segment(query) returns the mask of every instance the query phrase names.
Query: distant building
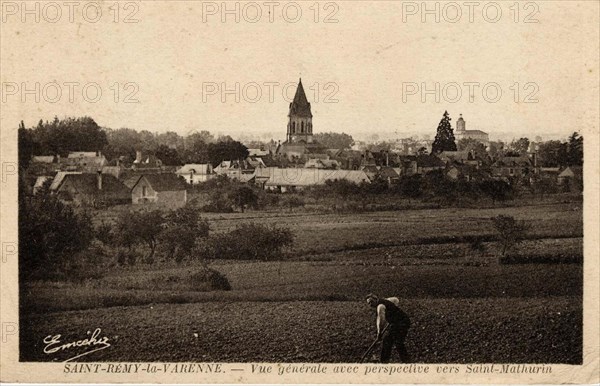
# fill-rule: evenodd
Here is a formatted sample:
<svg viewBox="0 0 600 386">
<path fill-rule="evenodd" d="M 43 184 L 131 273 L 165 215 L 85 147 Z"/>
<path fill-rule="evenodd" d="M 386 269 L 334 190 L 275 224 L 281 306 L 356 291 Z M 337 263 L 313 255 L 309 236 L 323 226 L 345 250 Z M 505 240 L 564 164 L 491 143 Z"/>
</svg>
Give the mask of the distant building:
<svg viewBox="0 0 600 386">
<path fill-rule="evenodd" d="M 536 173 L 536 169 L 531 159 L 527 156 L 506 156 L 500 158 L 492 164 L 492 172 L 493 176 L 506 178 L 511 177 L 528 177 Z"/>
<path fill-rule="evenodd" d="M 311 107 L 306 97 L 301 80 L 300 80 L 293 101 L 290 103 L 288 117 L 287 134 L 286 141 L 289 143 L 313 143 L 313 132 Z"/>
<path fill-rule="evenodd" d="M 112 175 L 104 175 L 100 172 L 93 174 L 89 173 L 83 174 L 65 174 L 55 190 L 58 196 L 62 201 L 74 203 L 80 205 L 88 205 L 93 206 L 126 204 L 131 202 L 131 195 L 129 189 L 120 181 Z"/>
<path fill-rule="evenodd" d="M 176 175 L 171 173 L 164 173 L 160 174 L 147 174 L 141 175 L 133 186 L 131 193 L 131 200 L 133 204 L 146 204 L 150 203 L 172 208 L 176 208 L 184 206 L 187 201 L 187 196 L 186 187 L 184 181 Z"/>
<path fill-rule="evenodd" d="M 332 170 L 299 168 L 267 168 L 265 169 L 257 169 L 255 173 L 255 183 L 263 187 L 267 190 L 283 192 L 294 190 L 300 190 L 313 185 L 324 185 L 326 181 L 343 180 L 357 184 L 364 183 L 369 183 L 370 179 L 364 171 L 352 170 Z"/>
<path fill-rule="evenodd" d="M 85 173 L 91 173 L 95 174 L 103 168 L 108 163 L 104 155 L 100 152 L 70 152 L 67 158 L 60 158 L 59 161 L 61 170 L 66 171 L 77 171 Z"/>
<path fill-rule="evenodd" d="M 55 162 L 55 156 L 33 156 L 31 160 L 32 163 L 43 163 L 50 164 Z"/>
<path fill-rule="evenodd" d="M 337 160 L 327 159 L 323 159 L 311 158 L 305 163 L 304 167 L 306 168 L 327 169 L 339 169 L 340 166 Z"/>
<path fill-rule="evenodd" d="M 455 138 L 457 142 L 463 139 L 473 139 L 478 141 L 482 143 L 486 146 L 490 145 L 489 144 L 489 134 L 480 130 L 466 130 L 466 122 L 463 118 L 461 113 L 456 125 Z"/>
<path fill-rule="evenodd" d="M 277 147 L 276 154 L 284 156 L 289 160 L 305 160 L 309 158 L 326 158 L 326 156 L 315 157 L 316 154 L 326 154 L 326 149 L 318 144 L 313 137 L 313 128 L 311 106 L 307 99 L 300 79 L 293 101 L 289 104 L 288 120 L 286 136 L 286 141 Z"/>
<path fill-rule="evenodd" d="M 188 184 L 193 185 L 203 182 L 205 182 L 215 176 L 213 169 L 211 164 L 186 164 L 175 172 L 175 174 L 184 179 Z"/>
<path fill-rule="evenodd" d="M 143 156 L 142 151 L 136 151 L 136 158 L 133 162 L 132 167 L 133 170 L 142 170 L 146 172 L 152 172 L 157 171 L 157 172 L 162 170 L 162 161 L 153 155 L 149 155 Z"/>
<path fill-rule="evenodd" d="M 559 173 L 557 177 L 557 182 L 559 185 L 566 186 L 567 184 L 571 185 L 571 182 L 581 182 L 583 178 L 583 172 L 582 167 L 578 166 L 568 166 Z M 573 188 L 579 185 L 577 184 L 572 184 L 571 188 L 574 190 Z"/>
</svg>

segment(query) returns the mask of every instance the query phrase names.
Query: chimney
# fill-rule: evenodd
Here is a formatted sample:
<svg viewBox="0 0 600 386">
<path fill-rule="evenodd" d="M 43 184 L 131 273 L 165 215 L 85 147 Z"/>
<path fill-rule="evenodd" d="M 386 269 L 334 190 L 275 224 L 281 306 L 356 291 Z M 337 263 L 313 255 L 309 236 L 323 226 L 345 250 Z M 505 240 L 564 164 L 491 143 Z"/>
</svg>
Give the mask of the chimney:
<svg viewBox="0 0 600 386">
<path fill-rule="evenodd" d="M 136 158 L 134 162 L 135 163 L 140 163 L 142 160 L 142 152 L 140 151 L 136 151 Z"/>
<path fill-rule="evenodd" d="M 97 188 L 99 191 L 102 190 L 102 171 L 100 170 L 98 171 L 97 172 Z"/>
</svg>

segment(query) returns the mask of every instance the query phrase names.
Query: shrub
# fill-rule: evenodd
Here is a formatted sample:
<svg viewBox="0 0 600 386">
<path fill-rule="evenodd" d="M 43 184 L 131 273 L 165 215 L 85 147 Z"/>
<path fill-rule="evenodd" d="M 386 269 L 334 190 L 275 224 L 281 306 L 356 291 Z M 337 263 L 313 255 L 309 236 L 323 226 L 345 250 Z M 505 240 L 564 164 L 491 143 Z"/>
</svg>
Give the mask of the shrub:
<svg viewBox="0 0 600 386">
<path fill-rule="evenodd" d="M 500 180 L 487 180 L 479 182 L 478 189 L 493 200 L 493 202 L 500 201 L 505 201 L 513 198 L 514 192 L 513 188 L 508 182 Z"/>
<path fill-rule="evenodd" d="M 293 234 L 289 229 L 266 226 L 261 224 L 251 223 L 241 224 L 232 231 L 228 233 L 216 235 L 209 238 L 198 246 L 197 255 L 206 259 L 256 260 L 261 260 L 265 261 L 278 259 L 281 255 L 284 248 L 289 247 L 293 242 Z"/>
<path fill-rule="evenodd" d="M 231 290 L 231 286 L 228 280 L 225 275 L 213 269 L 203 267 L 203 268 L 189 277 L 189 282 L 192 287 L 197 291 L 206 290 L 224 290 L 226 291 Z"/>
<path fill-rule="evenodd" d="M 224 191 L 214 191 L 210 195 L 209 203 L 203 206 L 202 209 L 204 212 L 223 213 L 231 213 L 234 211 L 233 208 L 234 203 L 233 202 Z"/>
<path fill-rule="evenodd" d="M 500 244 L 500 248 L 501 256 L 504 257 L 508 254 L 513 247 L 523 240 L 529 227 L 524 221 L 517 221 L 514 217 L 510 216 L 500 215 L 492 218 L 493 224 L 498 233 L 498 240 Z"/>
<path fill-rule="evenodd" d="M 304 207 L 305 205 L 305 201 L 301 198 L 295 195 L 285 196 L 281 201 L 281 205 L 288 208 L 291 213 L 295 208 Z"/>
<path fill-rule="evenodd" d="M 106 245 L 110 245 L 114 240 L 114 236 L 112 230 L 112 225 L 104 221 L 94 229 L 95 238 L 101 242 Z"/>
</svg>

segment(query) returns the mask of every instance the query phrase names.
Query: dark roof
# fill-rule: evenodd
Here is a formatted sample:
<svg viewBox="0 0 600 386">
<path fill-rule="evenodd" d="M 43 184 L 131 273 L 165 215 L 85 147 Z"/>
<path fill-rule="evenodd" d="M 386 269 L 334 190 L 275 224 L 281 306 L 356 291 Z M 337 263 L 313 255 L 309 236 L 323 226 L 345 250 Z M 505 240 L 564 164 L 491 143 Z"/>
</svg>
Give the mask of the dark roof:
<svg viewBox="0 0 600 386">
<path fill-rule="evenodd" d="M 363 171 L 367 173 L 372 173 L 377 174 L 379 171 L 376 166 L 372 165 L 370 165 L 362 168 Z"/>
<path fill-rule="evenodd" d="M 306 97 L 301 80 L 300 79 L 293 102 L 290 103 L 289 116 L 293 115 L 303 117 L 312 117 L 310 105 Z"/>
<path fill-rule="evenodd" d="M 110 193 L 129 195 L 131 191 L 124 184 L 112 175 L 108 174 L 102 174 L 102 189 L 98 190 L 98 175 L 89 173 L 87 174 L 67 174 L 65 175 L 61 184 L 58 189 L 60 191 L 65 185 L 68 182 L 71 187 L 78 193 L 87 194 Z"/>
<path fill-rule="evenodd" d="M 175 174 L 167 173 L 163 173 L 159 174 L 143 174 L 140 178 L 144 177 L 155 191 L 176 191 L 187 190 L 184 181 Z"/>
<path fill-rule="evenodd" d="M 399 176 L 399 174 L 391 167 L 381 167 L 381 170 L 380 168 L 379 173 L 380 177 L 385 178 L 398 178 Z"/>
<path fill-rule="evenodd" d="M 497 160 L 493 165 L 493 166 L 497 167 L 508 166 L 506 167 L 519 166 L 531 166 L 533 165 L 531 161 L 528 157 L 524 156 L 520 156 L 516 157 L 505 156 Z"/>
<path fill-rule="evenodd" d="M 431 155 L 422 155 L 416 156 L 417 165 L 421 167 L 443 167 L 445 166 L 445 162 L 441 160 L 437 157 L 437 156 L 429 154 Z"/>
</svg>

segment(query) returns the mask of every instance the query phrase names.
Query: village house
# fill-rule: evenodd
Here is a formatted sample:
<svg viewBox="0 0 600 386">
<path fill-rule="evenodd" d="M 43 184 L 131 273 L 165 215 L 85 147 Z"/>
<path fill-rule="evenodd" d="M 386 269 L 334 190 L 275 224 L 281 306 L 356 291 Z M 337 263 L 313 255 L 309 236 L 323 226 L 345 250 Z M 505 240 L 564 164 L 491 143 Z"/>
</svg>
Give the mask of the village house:
<svg viewBox="0 0 600 386">
<path fill-rule="evenodd" d="M 142 171 L 147 173 L 158 172 L 162 171 L 162 167 L 163 165 L 161 160 L 155 156 L 151 155 L 143 156 L 142 151 L 136 151 L 136 157 L 132 164 L 132 169 L 135 170 Z"/>
<path fill-rule="evenodd" d="M 379 170 L 377 166 L 373 165 L 367 165 L 369 166 L 364 166 L 359 169 L 364 172 L 368 177 L 371 181 L 375 179 L 378 175 L 379 174 Z"/>
<path fill-rule="evenodd" d="M 144 174 L 139 177 L 131 190 L 131 200 L 133 204 L 158 204 L 156 205 L 172 208 L 176 208 L 184 206 L 187 201 L 187 195 L 185 183 L 182 179 L 175 174 L 169 173 L 163 173 L 161 174 Z"/>
<path fill-rule="evenodd" d="M 186 164 L 175 172 L 175 174 L 184 179 L 187 184 L 194 185 L 207 181 L 215 176 L 213 169 L 211 164 Z"/>
<path fill-rule="evenodd" d="M 492 170 L 493 176 L 497 178 L 522 177 L 527 177 L 533 175 L 536 171 L 532 161 L 528 156 L 524 155 L 522 156 L 509 156 L 501 157 L 492 164 Z"/>
<path fill-rule="evenodd" d="M 255 182 L 263 184 L 265 190 L 276 191 L 283 193 L 290 191 L 301 190 L 313 185 L 324 185 L 327 181 L 342 180 L 357 184 L 366 183 L 370 183 L 370 179 L 364 171 L 350 170 L 332 170 L 299 168 L 289 168 L 285 169 L 279 168 L 267 168 L 255 174 Z"/>
<path fill-rule="evenodd" d="M 111 175 L 104 175 L 100 172 L 95 174 L 87 173 L 73 174 L 71 173 L 63 175 L 55 190 L 58 198 L 65 202 L 72 203 L 79 205 L 87 205 L 97 207 L 99 206 L 125 204 L 131 202 L 131 195 L 129 189 L 120 181 Z"/>
<path fill-rule="evenodd" d="M 27 171 L 29 175 L 38 176 L 45 176 L 53 174 L 60 170 L 60 165 L 58 161 L 59 157 L 55 156 L 33 156 L 30 161 Z"/>
<path fill-rule="evenodd" d="M 244 182 L 248 182 L 253 177 L 255 170 L 268 168 L 261 158 L 253 157 L 248 157 L 244 160 L 240 161 L 236 160 L 232 161 L 222 161 L 218 166 L 214 168 L 214 172 L 219 175 L 224 175 L 229 178 L 238 180 Z"/>
<path fill-rule="evenodd" d="M 478 167 L 482 166 L 482 160 L 477 157 L 473 151 L 443 151 L 437 155 L 441 160 L 447 163 L 459 162 L 459 163 L 472 166 Z"/>
<path fill-rule="evenodd" d="M 66 175 L 73 174 L 84 174 L 81 172 L 75 171 L 70 172 L 64 171 L 60 171 L 55 174 L 51 184 L 50 187 L 50 191 L 52 192 L 56 192 L 59 187 L 62 183 Z"/>
<path fill-rule="evenodd" d="M 583 176 L 583 172 L 582 167 L 574 166 L 568 166 L 559 173 L 557 177 L 557 184 L 563 186 L 571 185 L 570 186 L 571 189 L 575 189 L 581 184 L 573 184 L 573 182 L 581 183 Z"/>
<path fill-rule="evenodd" d="M 32 192 L 34 195 L 38 193 L 48 181 L 52 181 L 54 177 L 50 176 L 37 176 L 34 183 L 32 190 Z"/>
<path fill-rule="evenodd" d="M 248 150 L 250 158 L 251 157 L 264 157 L 270 155 L 270 153 L 271 153 L 269 149 L 255 148 L 249 148 Z"/>
<path fill-rule="evenodd" d="M 103 168 L 107 163 L 105 156 L 100 152 L 70 152 L 67 158 L 59 158 L 60 170 L 65 171 L 76 171 L 95 174 Z"/>
<path fill-rule="evenodd" d="M 384 166 L 379 169 L 378 179 L 379 178 L 380 178 L 388 182 L 390 185 L 399 181 L 400 179 L 400 175 L 399 173 L 400 169 L 393 168 L 388 166 Z"/>
<path fill-rule="evenodd" d="M 340 168 L 340 166 L 337 160 L 327 159 L 310 158 L 305 164 L 304 167 L 306 168 L 327 169 L 331 169 L 335 170 Z"/>
<path fill-rule="evenodd" d="M 446 166 L 445 162 L 444 162 L 434 155 L 419 155 L 414 157 L 417 165 L 417 174 L 425 175 L 429 172 L 437 170 L 443 170 Z"/>
</svg>

